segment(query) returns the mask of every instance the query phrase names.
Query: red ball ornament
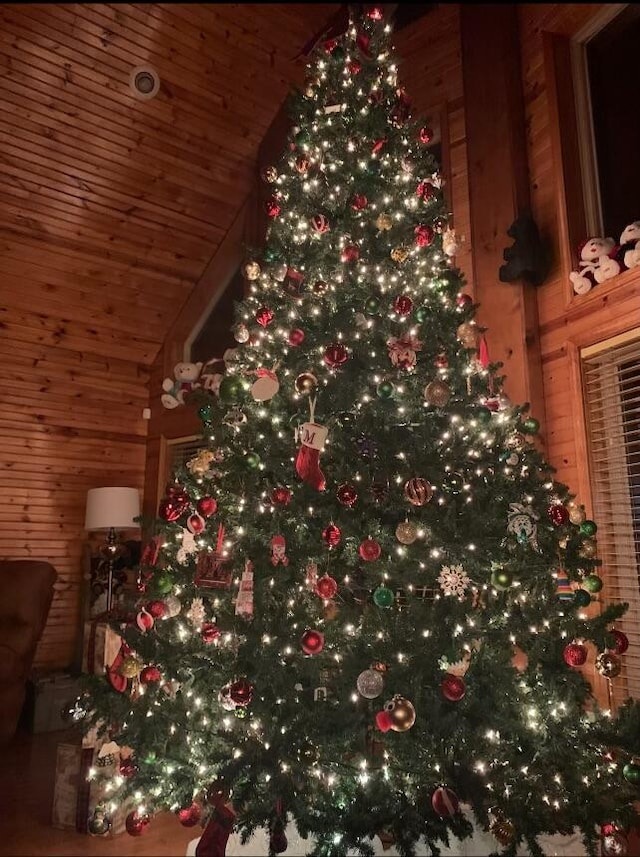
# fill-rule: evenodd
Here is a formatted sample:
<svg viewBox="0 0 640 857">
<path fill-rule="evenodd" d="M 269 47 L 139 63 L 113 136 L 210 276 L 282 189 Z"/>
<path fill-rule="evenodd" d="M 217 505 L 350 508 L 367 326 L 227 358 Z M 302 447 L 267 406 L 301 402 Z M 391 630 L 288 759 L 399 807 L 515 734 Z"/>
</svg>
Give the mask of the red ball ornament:
<svg viewBox="0 0 640 857">
<path fill-rule="evenodd" d="M 265 328 L 270 324 L 273 319 L 274 315 L 273 311 L 271 308 L 264 306 L 257 312 L 255 318 L 258 324 Z"/>
<path fill-rule="evenodd" d="M 217 511 L 218 503 L 214 498 L 206 496 L 197 501 L 197 505 L 196 507 L 199 514 L 205 518 L 208 518 Z"/>
<path fill-rule="evenodd" d="M 429 246 L 433 242 L 435 233 L 431 227 L 423 225 L 420 225 L 414 228 L 415 242 L 418 247 L 424 247 Z"/>
<path fill-rule="evenodd" d="M 320 632 L 316 630 L 306 630 L 301 639 L 301 645 L 303 650 L 306 654 L 313 655 L 320 653 L 324 647 L 324 635 Z"/>
<path fill-rule="evenodd" d="M 627 651 L 629 647 L 629 640 L 626 634 L 616 629 L 609 632 L 609 636 L 613 639 L 613 643 L 611 647 L 616 654 L 621 655 Z"/>
<path fill-rule="evenodd" d="M 348 483 L 344 483 L 337 488 L 337 497 L 340 503 L 345 506 L 350 507 L 357 501 L 358 495 L 354 486 Z"/>
<path fill-rule="evenodd" d="M 140 674 L 140 681 L 145 684 L 149 684 L 159 682 L 161 679 L 161 673 L 159 669 L 155 666 L 148 666 L 143 669 Z"/>
<path fill-rule="evenodd" d="M 366 196 L 362 194 L 355 194 L 351 201 L 351 208 L 356 211 L 360 211 L 366 208 L 368 204 L 368 201 Z"/>
<path fill-rule="evenodd" d="M 462 678 L 448 672 L 444 677 L 441 683 L 441 692 L 446 699 L 453 702 L 458 701 L 465 695 L 466 687 L 464 680 Z"/>
<path fill-rule="evenodd" d="M 292 491 L 284 486 L 276 486 L 271 493 L 271 502 L 275 505 L 284 507 L 289 504 L 292 496 Z"/>
<path fill-rule="evenodd" d="M 146 607 L 147 611 L 151 614 L 151 616 L 155 619 L 163 618 L 167 611 L 167 607 L 164 601 L 159 600 L 155 600 L 148 603 Z"/>
<path fill-rule="evenodd" d="M 349 355 L 346 347 L 341 343 L 334 343 L 327 347 L 324 354 L 324 361 L 329 367 L 334 368 L 341 366 L 348 360 Z"/>
<path fill-rule="evenodd" d="M 122 760 L 119 766 L 119 775 L 127 779 L 132 777 L 136 775 L 138 771 L 138 768 L 131 757 Z"/>
<path fill-rule="evenodd" d="M 362 559 L 367 562 L 372 562 L 377 560 L 381 554 L 381 545 L 374 539 L 369 537 L 361 543 L 358 549 L 359 554 Z"/>
<path fill-rule="evenodd" d="M 200 514 L 193 514 L 188 517 L 187 523 L 187 528 L 193 535 L 198 535 L 204 531 L 205 527 L 205 522 L 203 518 Z"/>
<path fill-rule="evenodd" d="M 384 733 L 388 732 L 392 726 L 392 720 L 390 715 L 387 710 L 382 710 L 377 713 L 375 717 L 376 725 L 379 730 Z"/>
<path fill-rule="evenodd" d="M 473 303 L 473 299 L 469 294 L 465 293 L 459 293 L 456 298 L 456 304 L 458 307 L 463 309 L 469 306 Z"/>
<path fill-rule="evenodd" d="M 568 666 L 577 667 L 584 665 L 586 662 L 588 653 L 587 649 L 584 645 L 577 643 L 568 643 L 563 650 L 563 659 Z"/>
<path fill-rule="evenodd" d="M 338 40 L 334 38 L 330 38 L 324 42 L 324 49 L 326 53 L 331 53 L 337 48 Z"/>
<path fill-rule="evenodd" d="M 220 637 L 221 632 L 218 626 L 212 622 L 204 622 L 201 628 L 201 638 L 206 644 L 212 643 Z"/>
<path fill-rule="evenodd" d="M 168 522 L 174 522 L 178 520 L 185 510 L 180 503 L 176 502 L 174 498 L 164 498 L 159 505 L 159 516 Z"/>
<path fill-rule="evenodd" d="M 413 308 L 413 301 L 406 295 L 399 295 L 394 301 L 393 307 L 396 313 L 402 316 L 406 316 L 410 314 Z"/>
<path fill-rule="evenodd" d="M 333 598 L 336 594 L 338 590 L 338 585 L 335 579 L 326 574 L 318 579 L 315 589 L 316 593 L 322 598 L 328 600 Z"/>
<path fill-rule="evenodd" d="M 351 59 L 347 64 L 348 72 L 353 76 L 359 74 L 362 69 L 361 63 L 356 59 Z"/>
<path fill-rule="evenodd" d="M 318 214 L 313 216 L 311 221 L 312 227 L 317 234 L 323 234 L 329 231 L 330 226 L 329 221 L 327 217 L 321 214 Z"/>
<path fill-rule="evenodd" d="M 198 824 L 202 815 L 202 810 L 199 804 L 194 801 L 190 806 L 178 810 L 177 815 L 180 822 L 184 827 L 192 827 Z"/>
<path fill-rule="evenodd" d="M 432 183 L 427 180 L 422 180 L 418 185 L 416 189 L 416 193 L 424 202 L 428 202 L 434 197 L 435 193 L 435 189 Z"/>
<path fill-rule="evenodd" d="M 339 528 L 333 524 L 329 524 L 322 532 L 322 537 L 329 546 L 330 548 L 338 545 L 341 540 L 341 532 Z"/>
<path fill-rule="evenodd" d="M 229 696 L 234 703 L 239 706 L 246 707 L 252 700 L 254 691 L 254 687 L 248 680 L 243 678 L 236 681 L 231 684 L 229 690 Z"/>
<path fill-rule="evenodd" d="M 358 245 L 349 244 L 344 247 L 341 253 L 341 261 L 344 263 L 353 263 L 359 260 L 360 252 Z"/>
<path fill-rule="evenodd" d="M 552 504 L 547 510 L 548 516 L 554 526 L 559 527 L 565 525 L 569 520 L 569 511 L 564 505 L 558 504 Z"/>
<path fill-rule="evenodd" d="M 270 198 L 265 204 L 265 209 L 267 214 L 269 218 L 276 218 L 281 212 L 281 207 L 279 203 L 275 198 Z"/>
<path fill-rule="evenodd" d="M 145 815 L 140 816 L 136 811 L 132 811 L 127 816 L 125 820 L 125 827 L 128 834 L 132 836 L 140 836 L 146 832 L 150 822 L 149 817 Z"/>
<path fill-rule="evenodd" d="M 288 337 L 288 341 L 290 345 L 296 347 L 302 344 L 305 338 L 305 334 L 303 330 L 297 328 L 292 330 L 291 330 Z"/>
<path fill-rule="evenodd" d="M 450 789 L 443 787 L 439 787 L 433 792 L 431 800 L 432 806 L 436 814 L 442 818 L 448 817 L 457 813 L 459 809 L 459 800 L 456 794 Z"/>
<path fill-rule="evenodd" d="M 383 12 L 381 7 L 375 6 L 368 10 L 366 14 L 369 19 L 377 22 L 383 20 Z"/>
<path fill-rule="evenodd" d="M 434 134 L 431 128 L 425 126 L 420 129 L 419 134 L 419 139 L 422 144 L 428 145 L 433 139 Z"/>
</svg>

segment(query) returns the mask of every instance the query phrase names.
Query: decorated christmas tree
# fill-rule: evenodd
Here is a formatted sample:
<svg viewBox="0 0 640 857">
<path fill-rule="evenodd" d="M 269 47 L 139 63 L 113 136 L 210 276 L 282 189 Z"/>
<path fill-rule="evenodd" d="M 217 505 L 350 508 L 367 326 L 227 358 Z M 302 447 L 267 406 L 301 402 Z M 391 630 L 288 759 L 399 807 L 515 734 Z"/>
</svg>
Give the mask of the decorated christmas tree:
<svg viewBox="0 0 640 857">
<path fill-rule="evenodd" d="M 95 677 L 80 709 L 127 754 L 109 788 L 113 805 L 131 799 L 128 832 L 142 834 L 155 813 L 169 808 L 184 825 L 208 822 L 200 853 L 221 854 L 230 826 L 246 835 L 266 826 L 273 854 L 286 850 L 286 825 L 292 820 L 317 855 L 371 854 L 373 836 L 387 835 L 405 855 L 421 840 L 434 849 L 449 836 L 470 837 L 476 825 L 495 834 L 495 849 L 511 854 L 522 844 L 540 854 L 539 834 L 582 830 L 587 850 L 623 854 L 640 778 L 640 719 L 634 703 L 601 713 L 580 667 L 592 663 L 609 682 L 618 675 L 628 640 L 614 625 L 626 608 L 605 603 L 597 556 L 596 525 L 558 482 L 536 446 L 537 420 L 505 397 L 460 271 L 454 267 L 455 242 L 428 125 L 412 119 L 409 99 L 398 81 L 388 22 L 379 8 L 369 8 L 322 38 L 314 49 L 303 90 L 293 97 L 290 142 L 279 163 L 263 170 L 270 222 L 264 247 L 246 261 L 247 297 L 237 307 L 235 351 L 217 393 L 202 394 L 203 448 L 177 473 L 160 505 L 155 539 L 146 553 L 132 622 L 113 622 L 124 641 L 105 677 Z"/>
</svg>

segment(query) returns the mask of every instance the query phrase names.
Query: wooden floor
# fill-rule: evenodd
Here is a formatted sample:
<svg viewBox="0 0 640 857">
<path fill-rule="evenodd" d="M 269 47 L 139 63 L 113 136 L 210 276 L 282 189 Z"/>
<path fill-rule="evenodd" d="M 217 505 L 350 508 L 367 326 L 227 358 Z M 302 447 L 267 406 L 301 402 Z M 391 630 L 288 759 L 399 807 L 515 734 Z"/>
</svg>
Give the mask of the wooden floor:
<svg viewBox="0 0 640 857">
<path fill-rule="evenodd" d="M 199 827 L 188 829 L 183 828 L 172 814 L 165 814 L 154 819 L 146 834 L 136 839 L 125 833 L 114 837 L 101 838 L 55 829 L 51 826 L 51 816 L 57 743 L 70 741 L 71 732 L 56 732 L 37 735 L 20 734 L 8 747 L 3 747 L 0 754 L 0 854 L 4 857 L 72 857 L 86 855 L 98 857 L 152 855 L 156 857 L 184 857 L 188 842 L 201 832 Z"/>
</svg>

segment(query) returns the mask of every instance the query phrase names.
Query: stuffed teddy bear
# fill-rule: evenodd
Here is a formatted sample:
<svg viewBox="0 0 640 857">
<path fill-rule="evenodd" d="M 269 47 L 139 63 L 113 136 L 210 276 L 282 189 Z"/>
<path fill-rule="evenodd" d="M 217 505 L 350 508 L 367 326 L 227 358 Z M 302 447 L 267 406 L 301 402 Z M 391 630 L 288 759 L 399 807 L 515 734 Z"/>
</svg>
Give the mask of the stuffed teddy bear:
<svg viewBox="0 0 640 857">
<path fill-rule="evenodd" d="M 583 241 L 577 249 L 580 260 L 579 264 L 580 270 L 571 272 L 570 277 L 575 293 L 581 295 L 587 293 L 595 284 L 599 284 L 617 275 L 621 269 L 616 257 L 619 251 L 612 238 L 591 237 Z"/>
<path fill-rule="evenodd" d="M 184 403 L 184 396 L 200 385 L 198 381 L 202 367 L 202 362 L 195 363 L 185 362 L 178 362 L 174 368 L 174 373 L 175 379 L 169 378 L 165 378 L 162 384 L 162 388 L 164 392 L 161 397 L 161 401 L 163 406 L 168 409 L 173 409 Z"/>
<path fill-rule="evenodd" d="M 635 221 L 625 227 L 620 237 L 619 248 L 618 261 L 624 268 L 629 269 L 640 265 L 640 221 Z"/>
</svg>

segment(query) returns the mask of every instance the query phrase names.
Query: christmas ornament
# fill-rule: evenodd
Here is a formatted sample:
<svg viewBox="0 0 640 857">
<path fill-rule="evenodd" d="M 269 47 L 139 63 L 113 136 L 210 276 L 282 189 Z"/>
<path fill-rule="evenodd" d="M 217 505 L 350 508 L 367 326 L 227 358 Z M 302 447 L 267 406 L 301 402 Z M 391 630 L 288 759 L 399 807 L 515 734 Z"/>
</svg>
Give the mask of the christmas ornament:
<svg viewBox="0 0 640 857">
<path fill-rule="evenodd" d="M 425 386 L 423 394 L 426 402 L 432 406 L 441 408 L 446 406 L 451 396 L 451 388 L 443 381 L 435 380 L 430 382 Z"/>
<path fill-rule="evenodd" d="M 595 557 L 597 553 L 597 544 L 595 540 L 589 538 L 585 538 L 579 550 L 579 554 L 581 557 L 591 559 Z"/>
<path fill-rule="evenodd" d="M 254 687 L 248 680 L 243 678 L 232 683 L 229 687 L 229 695 L 231 699 L 236 705 L 246 707 L 252 700 L 254 691 Z"/>
<path fill-rule="evenodd" d="M 313 655 L 320 653 L 324 647 L 324 635 L 320 632 L 316 630 L 307 630 L 303 635 L 301 641 L 302 649 L 306 654 Z"/>
<path fill-rule="evenodd" d="M 491 578 L 491 584 L 497 589 L 501 591 L 507 590 L 513 584 L 513 577 L 511 573 L 502 568 L 497 568 L 492 571 Z"/>
<path fill-rule="evenodd" d="M 166 487 L 166 495 L 161 501 L 159 507 L 159 515 L 165 520 L 169 522 L 175 522 L 190 508 L 190 499 L 185 489 L 179 485 L 171 485 Z"/>
<path fill-rule="evenodd" d="M 390 120 L 392 125 L 397 128 L 403 127 L 410 117 L 410 101 L 403 88 L 399 88 L 396 93 L 397 99 L 396 103 L 392 109 L 390 116 Z"/>
<path fill-rule="evenodd" d="M 343 506 L 350 507 L 354 505 L 357 500 L 358 496 L 355 486 L 349 483 L 344 483 L 338 487 L 336 496 L 338 500 Z"/>
<path fill-rule="evenodd" d="M 289 560 L 286 554 L 286 542 L 285 537 L 280 534 L 275 534 L 271 540 L 271 563 L 274 567 L 281 563 L 285 567 L 289 565 Z"/>
<path fill-rule="evenodd" d="M 395 531 L 396 538 L 401 544 L 408 545 L 412 544 L 417 538 L 417 529 L 415 525 L 409 521 L 405 521 L 398 524 Z"/>
<path fill-rule="evenodd" d="M 444 254 L 450 258 L 455 256 L 459 249 L 459 242 L 455 231 L 453 228 L 447 227 L 442 233 L 442 246 Z"/>
<path fill-rule="evenodd" d="M 615 678 L 620 674 L 622 667 L 622 663 L 620 657 L 614 652 L 602 652 L 597 657 L 595 663 L 596 668 L 600 675 L 606 678 Z"/>
<path fill-rule="evenodd" d="M 527 442 L 525 436 L 518 432 L 515 432 L 507 438 L 506 443 L 507 448 L 516 452 L 521 452 L 526 448 Z"/>
<path fill-rule="evenodd" d="M 348 360 L 349 354 L 345 346 L 341 343 L 335 343 L 330 345 L 325 349 L 324 356 L 324 361 L 329 367 L 334 368 L 341 366 Z"/>
<path fill-rule="evenodd" d="M 376 714 L 375 719 L 377 728 L 384 733 L 388 732 L 391 728 L 391 719 L 390 715 L 386 710 L 382 710 Z"/>
<path fill-rule="evenodd" d="M 288 268 L 287 264 L 283 262 L 278 264 L 271 269 L 270 273 L 272 278 L 276 281 L 280 283 L 284 282 L 287 277 L 288 273 L 295 274 L 298 273 Z"/>
<path fill-rule="evenodd" d="M 421 506 L 429 502 L 433 495 L 433 488 L 427 480 L 419 477 L 415 477 L 407 481 L 404 486 L 404 493 L 406 498 L 412 505 Z"/>
<path fill-rule="evenodd" d="M 296 158 L 295 163 L 295 168 L 298 173 L 302 175 L 306 174 L 310 167 L 310 162 L 309 158 L 305 155 L 301 154 Z"/>
<path fill-rule="evenodd" d="M 479 333 L 476 326 L 473 322 L 465 322 L 458 326 L 456 333 L 458 339 L 466 349 L 477 349 L 479 338 Z"/>
<path fill-rule="evenodd" d="M 255 372 L 257 379 L 251 386 L 251 395 L 255 401 L 267 401 L 277 394 L 280 385 L 274 369 L 270 370 L 260 366 Z"/>
<path fill-rule="evenodd" d="M 255 261 L 249 261 L 244 265 L 243 272 L 247 280 L 251 281 L 255 281 L 260 277 L 261 271 L 260 265 Z"/>
<path fill-rule="evenodd" d="M 281 212 L 281 208 L 280 204 L 276 198 L 273 197 L 265 202 L 265 210 L 269 218 L 274 219 L 279 216 Z"/>
<path fill-rule="evenodd" d="M 421 247 L 426 247 L 431 245 L 434 239 L 435 233 L 431 227 L 423 225 L 420 225 L 414 228 L 415 242 L 416 246 Z"/>
<path fill-rule="evenodd" d="M 244 459 L 246 464 L 249 469 L 256 470 L 260 467 L 261 461 L 260 457 L 257 453 L 249 451 L 245 454 Z"/>
<path fill-rule="evenodd" d="M 411 369 L 416 366 L 417 358 L 417 352 L 422 351 L 423 343 L 413 335 L 407 333 L 399 338 L 392 337 L 387 341 L 387 345 L 391 362 L 393 366 L 404 369 Z"/>
<path fill-rule="evenodd" d="M 291 346 L 296 347 L 302 344 L 305 338 L 305 334 L 303 330 L 298 328 L 291 330 L 288 336 L 288 341 Z"/>
<path fill-rule="evenodd" d="M 137 811 L 132 811 L 126 816 L 125 823 L 125 827 L 128 834 L 132 836 L 140 836 L 144 834 L 149 826 L 150 820 L 147 815 L 139 815 Z"/>
<path fill-rule="evenodd" d="M 405 295 L 400 295 L 395 298 L 393 306 L 395 312 L 402 316 L 406 316 L 410 314 L 413 308 L 413 302 L 409 296 Z"/>
<path fill-rule="evenodd" d="M 445 596 L 452 596 L 463 597 L 471 582 L 467 574 L 464 570 L 462 566 L 458 565 L 449 566 L 443 565 L 437 580 Z"/>
<path fill-rule="evenodd" d="M 332 523 L 323 529 L 322 534 L 323 539 L 330 548 L 337 546 L 341 540 L 341 532 L 339 528 Z"/>
<path fill-rule="evenodd" d="M 318 234 L 323 234 L 329 231 L 330 227 L 329 221 L 327 217 L 321 214 L 317 214 L 312 217 L 311 222 L 312 227 L 314 231 Z"/>
<path fill-rule="evenodd" d="M 194 802 L 189 806 L 178 810 L 177 813 L 178 819 L 184 827 L 191 827 L 195 826 L 200 822 L 202 815 L 202 809 L 198 803 Z"/>
<path fill-rule="evenodd" d="M 130 756 L 126 758 L 121 760 L 118 770 L 121 777 L 128 779 L 134 776 L 138 773 L 138 767 Z"/>
<path fill-rule="evenodd" d="M 347 244 L 343 249 L 341 253 L 341 261 L 344 263 L 353 263 L 358 261 L 360 254 L 359 246 L 351 244 Z"/>
<path fill-rule="evenodd" d="M 356 681 L 356 687 L 361 696 L 367 699 L 374 699 L 381 695 L 384 685 L 383 675 L 378 671 L 371 669 L 367 669 L 359 674 Z"/>
<path fill-rule="evenodd" d="M 437 368 L 442 369 L 448 369 L 449 363 L 446 353 L 439 353 L 434 360 L 434 364 Z"/>
<path fill-rule="evenodd" d="M 189 516 L 187 523 L 187 528 L 189 532 L 195 535 L 198 535 L 204 531 L 206 525 L 205 520 L 201 515 L 196 513 Z"/>
<path fill-rule="evenodd" d="M 592 598 L 590 593 L 586 589 L 579 588 L 574 591 L 574 605 L 579 608 L 583 608 L 588 607 L 591 603 Z"/>
<path fill-rule="evenodd" d="M 126 678 L 130 679 L 138 677 L 144 666 L 144 665 L 140 659 L 133 655 L 127 655 L 123 660 L 120 666 L 119 673 Z"/>
<path fill-rule="evenodd" d="M 203 599 L 199 597 L 192 599 L 189 609 L 185 613 L 185 618 L 196 628 L 200 628 L 205 617 L 205 611 Z"/>
<path fill-rule="evenodd" d="M 235 711 L 236 705 L 233 701 L 230 696 L 230 685 L 225 685 L 219 692 L 218 696 L 218 700 L 222 708 L 226 711 Z"/>
<path fill-rule="evenodd" d="M 360 556 L 364 561 L 369 562 L 375 561 L 381 556 L 381 546 L 374 538 L 369 537 L 359 544 L 358 552 Z"/>
<path fill-rule="evenodd" d="M 233 407 L 223 416 L 223 423 L 232 428 L 238 430 L 240 426 L 247 422 L 247 417 L 241 409 L 237 407 Z"/>
<path fill-rule="evenodd" d="M 508 516 L 507 532 L 516 536 L 518 543 L 524 545 L 528 543 L 537 551 L 539 551 L 537 539 L 537 524 L 538 516 L 531 506 L 526 506 L 520 503 L 510 503 Z"/>
<path fill-rule="evenodd" d="M 448 817 L 457 813 L 459 809 L 459 801 L 457 795 L 451 790 L 445 787 L 438 787 L 432 794 L 431 802 L 434 811 L 439 817 L 444 818 Z"/>
<path fill-rule="evenodd" d="M 200 632 L 201 638 L 205 644 L 209 644 L 214 643 L 221 635 L 220 629 L 215 622 L 204 622 L 201 627 Z"/>
<path fill-rule="evenodd" d="M 384 400 L 392 398 L 395 390 L 393 383 L 385 380 L 379 383 L 376 388 L 376 394 L 379 398 Z"/>
<path fill-rule="evenodd" d="M 270 307 L 263 306 L 256 314 L 255 318 L 258 324 L 265 328 L 270 324 L 273 319 L 274 315 L 273 311 Z"/>
<path fill-rule="evenodd" d="M 377 218 L 375 222 L 376 228 L 381 232 L 385 231 L 389 231 L 393 226 L 393 219 L 390 214 L 385 213 L 381 213 Z"/>
<path fill-rule="evenodd" d="M 138 613 L 136 617 L 136 623 L 141 632 L 144 633 L 152 628 L 154 624 L 154 618 L 144 607 Z"/>
<path fill-rule="evenodd" d="M 278 272 L 281 277 L 282 287 L 285 294 L 293 298 L 299 298 L 303 291 L 304 277 L 303 273 L 283 265 L 284 273 L 282 273 L 282 269 Z"/>
<path fill-rule="evenodd" d="M 613 831 L 602 837 L 602 857 L 625 857 L 628 853 L 628 840 L 621 831 Z"/>
<path fill-rule="evenodd" d="M 316 294 L 321 296 L 325 294 L 329 291 L 329 285 L 326 281 L 322 280 L 316 280 L 313 286 L 313 292 Z"/>
<path fill-rule="evenodd" d="M 523 421 L 522 426 L 525 433 L 529 435 L 535 435 L 539 432 L 540 424 L 538 420 L 532 417 L 528 417 L 527 419 Z"/>
<path fill-rule="evenodd" d="M 198 512 L 204 519 L 208 518 L 216 512 L 218 504 L 214 498 L 207 496 L 198 499 L 196 506 Z"/>
<path fill-rule="evenodd" d="M 435 187 L 429 180 L 421 180 L 416 188 L 416 195 L 426 203 L 433 199 L 435 192 Z"/>
<path fill-rule="evenodd" d="M 253 565 L 251 561 L 247 559 L 243 571 L 235 604 L 235 615 L 250 619 L 253 615 L 254 604 L 253 603 Z"/>
<path fill-rule="evenodd" d="M 316 490 L 323 491 L 326 486 L 326 480 L 319 466 L 319 456 L 324 446 L 328 433 L 328 429 L 314 422 L 315 400 L 310 400 L 310 421 L 302 425 L 298 432 L 298 436 L 302 444 L 297 455 L 295 465 L 298 476 Z"/>
<path fill-rule="evenodd" d="M 356 59 L 352 59 L 347 62 L 347 68 L 349 72 L 352 76 L 359 74 L 362 68 L 362 64 Z"/>
<path fill-rule="evenodd" d="M 106 812 L 106 809 L 100 803 L 95 809 L 93 814 L 87 823 L 87 830 L 90 835 L 95 836 L 104 836 L 108 834 L 111 828 L 111 821 Z"/>
<path fill-rule="evenodd" d="M 275 505 L 283 507 L 288 505 L 292 496 L 292 491 L 284 486 L 276 486 L 271 493 L 271 502 Z"/>
<path fill-rule="evenodd" d="M 162 618 L 167 614 L 167 606 L 165 602 L 159 600 L 155 600 L 148 603 L 146 607 L 147 612 L 152 616 L 154 620 Z"/>
<path fill-rule="evenodd" d="M 584 506 L 576 504 L 575 501 L 568 502 L 569 518 L 572 524 L 579 526 L 586 521 L 586 514 Z"/>
<path fill-rule="evenodd" d="M 374 297 L 370 297 L 365 301 L 364 308 L 366 313 L 370 315 L 375 315 L 379 312 L 380 308 L 380 302 L 378 298 Z"/>
<path fill-rule="evenodd" d="M 141 671 L 140 676 L 140 681 L 145 684 L 151 684 L 156 683 L 160 681 L 162 677 L 160 670 L 155 666 L 147 666 Z"/>
<path fill-rule="evenodd" d="M 377 22 L 382 21 L 384 16 L 382 8 L 378 6 L 373 6 L 366 12 L 366 16 L 371 20 Z"/>
<path fill-rule="evenodd" d="M 214 470 L 214 463 L 221 461 L 222 459 L 220 452 L 207 449 L 201 449 L 197 454 L 187 461 L 186 466 L 187 470 L 194 476 L 199 477 L 207 477 L 220 474 Z"/>
<path fill-rule="evenodd" d="M 595 522 L 590 520 L 584 520 L 580 525 L 580 533 L 588 537 L 593 537 L 596 533 L 598 528 Z"/>
<path fill-rule="evenodd" d="M 308 372 L 304 372 L 297 376 L 294 383 L 295 388 L 298 393 L 304 395 L 308 395 L 316 389 L 317 383 L 315 376 Z"/>
<path fill-rule="evenodd" d="M 451 673 L 446 673 L 441 682 L 440 688 L 443 695 L 448 701 L 456 702 L 463 698 L 466 692 L 466 686 L 464 680 L 460 677 Z"/>
<path fill-rule="evenodd" d="M 381 586 L 377 587 L 373 594 L 373 600 L 377 607 L 386 609 L 391 607 L 395 599 L 393 591 L 382 584 Z"/>
<path fill-rule="evenodd" d="M 157 590 L 160 594 L 168 594 L 173 588 L 173 579 L 170 574 L 166 573 L 162 573 L 154 579 L 154 583 Z"/>
<path fill-rule="evenodd" d="M 575 642 L 573 642 L 566 645 L 563 651 L 563 659 L 568 666 L 577 667 L 584 665 L 586 662 L 588 654 L 587 648 L 583 645 Z"/>
<path fill-rule="evenodd" d="M 350 204 L 352 209 L 355 211 L 360 211 L 366 208 L 368 204 L 367 196 L 358 193 L 353 196 Z"/>
<path fill-rule="evenodd" d="M 409 249 L 406 247 L 401 245 L 393 248 L 390 252 L 390 256 L 393 261 L 399 264 L 403 264 L 409 256 Z"/>
<path fill-rule="evenodd" d="M 608 646 L 618 655 L 624 654 L 629 649 L 629 640 L 626 634 L 616 629 L 614 629 L 608 632 L 608 637 L 609 635 L 611 645 Z"/>
<path fill-rule="evenodd" d="M 381 482 L 377 482 L 371 484 L 371 491 L 374 501 L 379 505 L 384 503 L 387 501 L 389 493 L 389 489 L 387 484 Z"/>
<path fill-rule="evenodd" d="M 236 375 L 225 375 L 220 383 L 219 394 L 221 400 L 227 403 L 233 403 L 239 401 L 243 394 L 245 389 L 245 385 L 243 379 Z"/>
<path fill-rule="evenodd" d="M 356 445 L 360 456 L 364 458 L 373 459 L 377 457 L 378 451 L 378 447 L 376 441 L 364 435 L 360 435 L 356 440 Z"/>
<path fill-rule="evenodd" d="M 565 525 L 569 520 L 569 513 L 566 507 L 560 504 L 554 504 L 548 507 L 547 512 L 549 518 L 554 526 L 559 527 Z"/>
<path fill-rule="evenodd" d="M 634 756 L 631 761 L 625 764 L 623 768 L 623 778 L 633 785 L 640 785 L 640 758 Z"/>
<path fill-rule="evenodd" d="M 559 570 L 556 577 L 556 595 L 561 602 L 573 602 L 574 595 L 572 587 L 568 576 L 564 570 Z"/>
<path fill-rule="evenodd" d="M 489 826 L 489 830 L 502 846 L 508 846 L 515 836 L 515 828 L 512 822 L 503 815 L 502 811 L 494 810 L 492 813 L 492 819 Z"/>
<path fill-rule="evenodd" d="M 414 724 L 416 719 L 416 713 L 413 704 L 407 699 L 400 695 L 394 695 L 392 699 L 385 703 L 385 709 L 391 721 L 390 727 L 393 731 L 400 732 L 408 731 Z"/>
<path fill-rule="evenodd" d="M 316 593 L 323 599 L 328 600 L 334 597 L 338 590 L 338 585 L 334 578 L 326 574 L 325 574 L 317 580 L 315 587 Z"/>
</svg>

